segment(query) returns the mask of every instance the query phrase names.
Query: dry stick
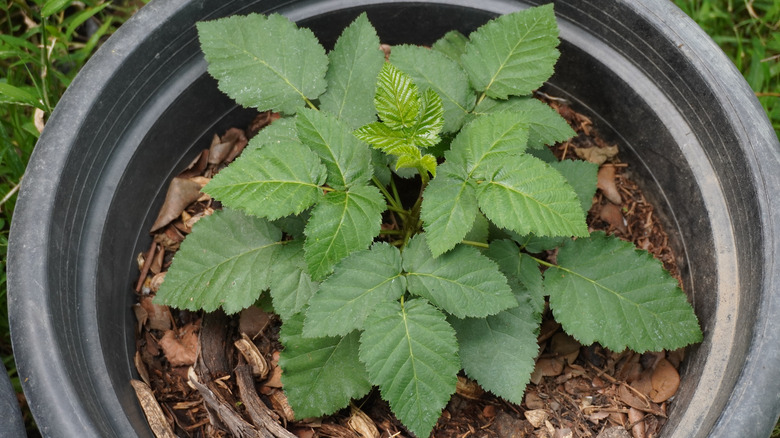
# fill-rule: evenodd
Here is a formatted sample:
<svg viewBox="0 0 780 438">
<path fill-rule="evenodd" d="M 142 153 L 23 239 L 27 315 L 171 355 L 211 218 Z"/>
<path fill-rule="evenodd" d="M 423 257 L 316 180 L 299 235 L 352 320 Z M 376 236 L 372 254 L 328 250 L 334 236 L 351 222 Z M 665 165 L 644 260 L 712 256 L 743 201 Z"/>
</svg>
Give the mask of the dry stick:
<svg viewBox="0 0 780 438">
<path fill-rule="evenodd" d="M 153 241 L 149 250 L 145 255 L 144 265 L 141 270 L 138 281 L 136 285 L 135 292 L 141 292 L 144 283 L 147 275 L 150 269 L 154 256 L 156 249 L 156 242 Z"/>
<path fill-rule="evenodd" d="M 175 438 L 176 436 L 170 426 L 160 406 L 157 402 L 153 393 L 149 386 L 145 383 L 141 381 L 132 379 L 131 383 L 136 393 L 137 397 L 146 416 L 148 423 L 154 434 L 157 438 Z"/>
<path fill-rule="evenodd" d="M 283 427 L 276 421 L 272 417 L 269 409 L 260 399 L 255 389 L 251 372 L 251 365 L 243 364 L 236 367 L 235 372 L 240 396 L 254 425 L 266 436 L 272 436 L 278 438 L 296 438 L 296 436 Z"/>
<path fill-rule="evenodd" d="M 189 381 L 198 391 L 203 398 L 206 405 L 214 412 L 235 437 L 262 438 L 273 438 L 273 436 L 263 431 L 259 431 L 253 426 L 242 418 L 229 403 L 223 400 L 209 388 L 198 380 L 197 375 L 192 367 L 188 373 Z"/>
</svg>

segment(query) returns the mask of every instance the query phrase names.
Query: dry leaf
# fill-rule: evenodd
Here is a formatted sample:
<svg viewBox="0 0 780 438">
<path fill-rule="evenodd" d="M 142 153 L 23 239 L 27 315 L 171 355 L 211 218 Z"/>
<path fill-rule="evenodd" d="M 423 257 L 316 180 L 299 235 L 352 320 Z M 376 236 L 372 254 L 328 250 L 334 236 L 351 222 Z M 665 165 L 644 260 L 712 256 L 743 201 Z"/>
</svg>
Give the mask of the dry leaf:
<svg viewBox="0 0 780 438">
<path fill-rule="evenodd" d="M 606 147 L 575 148 L 576 155 L 580 158 L 596 164 L 600 165 L 613 158 L 618 154 L 618 146 L 609 146 Z"/>
<path fill-rule="evenodd" d="M 184 209 L 201 196 L 201 185 L 197 182 L 183 178 L 177 177 L 172 179 L 168 189 L 164 203 L 150 231 L 152 233 L 162 228 L 180 216 Z"/>
<path fill-rule="evenodd" d="M 468 399 L 477 400 L 484 394 L 484 390 L 475 382 L 464 377 L 458 375 L 456 383 L 456 393 L 461 396 Z"/>
<path fill-rule="evenodd" d="M 676 393 L 680 383 L 680 377 L 678 372 L 672 364 L 666 359 L 662 359 L 657 363 L 651 378 L 652 388 L 649 395 L 652 401 L 656 403 L 661 403 L 667 400 Z"/>
<path fill-rule="evenodd" d="M 363 438 L 378 438 L 380 434 L 373 420 L 361 410 L 352 404 L 351 409 L 351 414 L 347 422 L 349 426 Z"/>
<path fill-rule="evenodd" d="M 271 315 L 267 313 L 260 308 L 255 306 L 251 306 L 241 311 L 239 318 L 239 331 L 246 334 L 249 338 L 254 339 L 262 333 L 269 325 L 271 321 Z"/>
<path fill-rule="evenodd" d="M 252 368 L 252 374 L 259 377 L 261 380 L 267 377 L 269 368 L 265 358 L 262 356 L 254 342 L 244 333 L 242 333 L 242 339 L 235 341 L 234 345 L 241 353 L 248 363 Z"/>
<path fill-rule="evenodd" d="M 535 384 L 540 383 L 543 377 L 552 376 L 557 376 L 562 373 L 564 366 L 564 362 L 563 358 L 542 358 L 537 360 L 535 368 L 531 376 L 531 382 Z"/>
<path fill-rule="evenodd" d="M 644 413 L 632 407 L 630 408 L 628 413 L 629 421 L 632 425 L 632 432 L 633 438 L 646 438 L 645 432 Z"/>
<path fill-rule="evenodd" d="M 172 329 L 165 332 L 159 343 L 164 353 L 166 358 L 173 367 L 193 365 L 197 359 L 198 345 L 198 336 L 195 332 L 195 329 L 190 323 L 181 329 L 178 337 Z"/>
<path fill-rule="evenodd" d="M 622 198 L 617 188 L 615 180 L 616 168 L 611 165 L 604 165 L 599 168 L 597 179 L 597 188 L 601 190 L 605 197 L 614 204 L 621 205 L 622 201 Z"/>
<path fill-rule="evenodd" d="M 165 278 L 166 272 L 161 272 L 152 277 L 152 278 L 149 286 L 151 291 L 156 293 L 159 289 L 159 288 L 162 284 Z"/>
<path fill-rule="evenodd" d="M 602 431 L 598 434 L 596 438 L 631 438 L 630 433 L 622 427 L 618 426 L 607 428 Z"/>
<path fill-rule="evenodd" d="M 290 422 L 294 420 L 294 412 L 288 401 L 286 396 L 283 391 L 277 390 L 269 394 L 268 397 L 271 402 L 274 411 L 287 421 Z"/>
<path fill-rule="evenodd" d="M 573 364 L 578 357 L 581 344 L 569 335 L 563 332 L 559 332 L 553 336 L 550 342 L 550 351 L 566 360 L 568 364 Z"/>
<path fill-rule="evenodd" d="M 524 414 L 525 417 L 534 428 L 539 428 L 543 426 L 548 418 L 549 414 L 546 410 L 542 409 L 535 409 L 533 410 L 525 411 Z"/>
<path fill-rule="evenodd" d="M 666 417 L 664 413 L 657 404 L 653 403 L 647 398 L 637 391 L 628 385 L 623 384 L 619 386 L 618 392 L 618 396 L 621 401 L 630 407 L 646 412 Z"/>
<path fill-rule="evenodd" d="M 525 404 L 528 409 L 541 409 L 545 407 L 544 401 L 539 396 L 536 392 L 528 391 L 525 395 Z"/>
<path fill-rule="evenodd" d="M 169 307 L 165 305 L 160 305 L 153 302 L 153 298 L 149 296 L 145 296 L 140 299 L 140 306 L 146 311 L 147 317 L 146 324 L 149 329 L 158 330 L 171 330 L 171 323 L 172 319 Z"/>
<path fill-rule="evenodd" d="M 600 218 L 610 224 L 614 228 L 619 230 L 622 232 L 626 232 L 626 222 L 622 212 L 621 207 L 611 203 L 607 201 L 601 208 L 599 215 Z"/>
</svg>

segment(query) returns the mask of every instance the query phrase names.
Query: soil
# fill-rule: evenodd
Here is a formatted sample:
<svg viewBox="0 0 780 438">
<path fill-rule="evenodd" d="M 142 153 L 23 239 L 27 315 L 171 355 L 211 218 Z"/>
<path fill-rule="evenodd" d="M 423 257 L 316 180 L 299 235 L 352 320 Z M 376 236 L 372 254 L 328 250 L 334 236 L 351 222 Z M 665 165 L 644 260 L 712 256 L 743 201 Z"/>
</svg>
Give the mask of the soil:
<svg viewBox="0 0 780 438">
<path fill-rule="evenodd" d="M 278 333 L 280 324 L 278 317 L 254 307 L 229 317 L 220 312 L 208 314 L 171 309 L 151 303 L 176 250 L 196 220 L 220 208 L 219 203 L 199 192 L 206 181 L 239 154 L 251 136 L 278 116 L 264 112 L 245 130 L 233 128 L 216 139 L 184 172 L 172 181 L 166 201 L 153 228 L 153 243 L 147 252 L 138 256 L 140 275 L 135 290 L 139 303 L 134 307 L 138 321 L 136 364 L 141 380 L 132 382 L 156 436 L 204 437 L 251 436 L 312 438 L 321 436 L 385 438 L 411 436 L 390 412 L 377 390 L 340 412 L 320 419 L 296 421 L 281 389 Z M 582 346 L 562 331 L 550 313 L 546 311 L 538 341 L 541 350 L 522 405 L 511 404 L 481 389 L 476 383 L 460 375 L 458 387 L 432 434 L 436 437 L 628 437 L 641 438 L 657 436 L 679 385 L 678 369 L 685 354 L 681 350 L 640 354 L 629 351 L 611 352 L 597 345 Z M 655 212 L 636 183 L 630 179 L 629 166 L 619 160 L 618 147 L 604 141 L 589 118 L 573 110 L 566 102 L 540 93 L 536 96 L 556 109 L 578 133 L 576 137 L 551 149 L 559 159 L 586 159 L 600 163 L 599 187 L 588 215 L 589 228 L 617 235 L 652 253 L 679 280 L 679 272 L 669 240 Z"/>
</svg>

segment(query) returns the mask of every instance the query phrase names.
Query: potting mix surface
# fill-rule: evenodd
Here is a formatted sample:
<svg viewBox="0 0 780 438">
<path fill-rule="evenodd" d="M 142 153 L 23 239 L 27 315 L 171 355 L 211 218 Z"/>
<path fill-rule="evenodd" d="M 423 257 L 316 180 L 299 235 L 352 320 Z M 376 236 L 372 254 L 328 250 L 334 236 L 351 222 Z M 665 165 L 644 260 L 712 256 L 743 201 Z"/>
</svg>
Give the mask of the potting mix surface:
<svg viewBox="0 0 780 438">
<path fill-rule="evenodd" d="M 181 311 L 151 302 L 176 251 L 196 220 L 220 208 L 218 202 L 199 192 L 208 180 L 241 152 L 250 137 L 279 116 L 264 112 L 246 129 L 233 128 L 215 137 L 212 145 L 172 182 L 166 200 L 153 229 L 153 243 L 146 253 L 138 255 L 140 274 L 136 289 L 137 343 L 136 364 L 141 380 L 132 382 L 152 428 L 159 437 L 171 432 L 180 437 L 263 436 L 311 438 L 318 437 L 360 437 L 381 438 L 412 436 L 394 417 L 376 389 L 337 414 L 317 419 L 296 420 L 283 392 L 278 361 L 281 345 L 278 340 L 280 322 L 277 316 L 254 307 L 235 315 Z M 541 350 L 522 405 L 511 404 L 485 391 L 461 374 L 457 388 L 433 432 L 434 437 L 627 437 L 642 438 L 658 436 L 680 382 L 678 368 L 684 356 L 683 350 L 638 354 L 630 351 L 612 352 L 597 345 L 583 346 L 563 332 L 550 313 L 546 310 L 538 341 Z M 679 272 L 669 240 L 652 205 L 648 203 L 639 187 L 629 177 L 631 168 L 620 160 L 617 147 L 601 139 L 589 118 L 573 110 L 564 101 L 539 93 L 537 97 L 547 102 L 563 116 L 579 135 L 551 149 L 559 159 L 585 159 L 599 164 L 598 189 L 587 217 L 590 230 L 605 230 L 651 252 L 679 282 Z M 555 252 L 542 255 L 554 259 Z"/>
</svg>

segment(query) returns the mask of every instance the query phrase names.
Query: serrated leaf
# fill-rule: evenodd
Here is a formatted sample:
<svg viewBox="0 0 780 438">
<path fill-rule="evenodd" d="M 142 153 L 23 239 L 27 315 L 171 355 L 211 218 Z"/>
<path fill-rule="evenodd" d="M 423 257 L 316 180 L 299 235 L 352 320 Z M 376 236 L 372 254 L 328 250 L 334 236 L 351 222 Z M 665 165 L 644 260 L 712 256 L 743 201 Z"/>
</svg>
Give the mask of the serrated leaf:
<svg viewBox="0 0 780 438">
<path fill-rule="evenodd" d="M 253 137 L 249 141 L 247 148 L 260 148 L 268 144 L 283 143 L 287 143 L 292 142 L 299 143 L 298 132 L 296 126 L 296 119 L 293 117 L 286 117 L 277 120 L 262 129 Z"/>
<path fill-rule="evenodd" d="M 478 188 L 477 197 L 480 208 L 486 216 L 498 226 L 512 230 L 520 234 L 532 233 L 543 236 L 587 236 L 588 232 L 584 214 L 576 194 L 563 176 L 548 164 L 530 155 L 520 155 L 510 161 L 493 158 L 486 160 L 482 170 L 484 181 Z"/>
<path fill-rule="evenodd" d="M 305 109 L 299 112 L 296 123 L 299 139 L 315 153 L 319 156 L 328 171 L 327 183 L 332 187 L 338 190 L 343 190 L 354 185 L 363 185 L 372 178 L 371 153 L 369 147 L 355 137 L 349 129 L 338 120 L 327 114 L 316 110 Z"/>
<path fill-rule="evenodd" d="M 375 30 L 369 21 L 366 14 L 362 13 L 358 18 L 345 28 L 328 57 L 330 62 L 326 77 L 328 85 L 327 91 L 320 97 L 320 109 L 330 113 L 353 129 L 375 120 L 376 116 L 373 100 L 376 88 L 376 80 L 384 61 L 384 54 L 379 48 L 380 42 Z"/>
<path fill-rule="evenodd" d="M 270 269 L 270 293 L 275 311 L 282 319 L 286 320 L 302 310 L 308 303 L 310 299 L 318 289 L 319 284 L 313 281 L 308 273 L 304 257 L 303 240 L 288 241 L 278 249 Z"/>
<path fill-rule="evenodd" d="M 541 253 L 545 251 L 552 250 L 560 246 L 570 238 L 566 236 L 547 237 L 549 236 L 537 236 L 533 234 L 520 235 L 512 231 L 507 230 L 508 236 L 510 238 L 519 244 L 526 252 L 534 254 Z"/>
<path fill-rule="evenodd" d="M 431 89 L 427 89 L 422 95 L 420 111 L 417 118 L 415 125 L 411 131 L 411 137 L 415 146 L 425 148 L 436 145 L 440 140 L 439 133 L 441 132 L 443 124 L 443 110 L 442 101 L 439 95 Z"/>
<path fill-rule="evenodd" d="M 466 46 L 469 41 L 468 38 L 458 31 L 452 30 L 447 33 L 433 44 L 432 49 L 440 52 L 455 62 L 460 63 L 460 58 L 465 52 Z"/>
<path fill-rule="evenodd" d="M 379 386 L 383 399 L 388 401 L 397 418 L 417 436 L 422 437 L 429 436 L 442 411 L 455 391 L 456 375 L 460 368 L 457 352 L 458 348 L 453 328 L 447 323 L 443 314 L 422 299 L 414 299 L 403 303 L 395 302 L 378 308 L 369 318 L 360 340 L 360 358 L 366 365 L 371 382 Z"/>
<path fill-rule="evenodd" d="M 419 170 L 421 169 L 430 173 L 434 177 L 436 176 L 437 160 L 432 154 L 421 155 L 418 149 L 415 148 L 413 153 L 407 154 L 401 154 L 396 162 L 396 169 L 407 168 L 414 168 Z"/>
<path fill-rule="evenodd" d="M 472 33 L 461 62 L 474 88 L 492 98 L 506 99 L 509 95 L 527 95 L 539 87 L 552 75 L 554 65 L 560 54 L 556 48 L 558 44 L 558 30 L 552 4 L 549 4 L 501 16 L 487 23 Z"/>
<path fill-rule="evenodd" d="M 220 172 L 204 187 L 204 192 L 219 200 L 225 205 L 259 217 L 265 217 L 272 220 L 293 214 L 298 214 L 308 208 L 322 197 L 322 186 L 326 180 L 326 171 L 318 156 L 308 148 L 300 143 L 291 141 L 268 144 L 261 148 L 246 149 L 231 165 Z"/>
<path fill-rule="evenodd" d="M 568 333 L 585 345 L 597 342 L 614 351 L 621 351 L 627 347 L 637 352 L 671 350 L 701 341 L 702 335 L 696 316 L 677 282 L 650 253 L 636 249 L 632 243 L 595 231 L 589 239 L 577 239 L 566 243 L 558 252 L 557 266 L 549 268 L 545 273 L 544 286 L 550 297 L 550 304 L 556 319 Z"/>
<path fill-rule="evenodd" d="M 535 360 L 539 349 L 537 338 L 540 319 L 531 307 L 521 305 L 484 318 L 448 319 L 456 332 L 460 348 L 459 353 L 464 370 L 468 376 L 476 380 L 485 389 L 513 403 L 522 403 L 526 386 L 535 367 Z"/>
<path fill-rule="evenodd" d="M 371 389 L 366 368 L 359 359 L 359 333 L 353 332 L 344 337 L 305 338 L 302 334 L 303 326 L 303 314 L 298 314 L 293 317 L 285 320 L 280 332 L 280 339 L 284 347 L 280 355 L 279 363 L 283 371 L 281 377 L 285 392 L 297 419 L 315 417 L 330 414 L 348 405 L 351 399 L 364 397 Z"/>
<path fill-rule="evenodd" d="M 521 306 L 527 307 L 534 311 L 536 315 L 541 316 L 545 305 L 542 275 L 538 265 L 530 256 L 522 252 L 517 244 L 509 240 L 504 239 L 491 241 L 489 248 L 483 253 L 497 263 L 501 271 L 506 277 L 511 288 Z"/>
<path fill-rule="evenodd" d="M 384 198 L 376 187 L 368 186 L 356 186 L 345 192 L 334 191 L 327 194 L 312 211 L 312 216 L 305 229 L 306 241 L 304 245 L 305 257 L 309 268 L 309 272 L 314 280 L 319 280 L 331 273 L 335 264 L 352 252 L 367 248 L 380 231 L 381 215 L 386 207 Z"/>
<path fill-rule="evenodd" d="M 413 127 L 420 109 L 420 100 L 418 87 L 412 81 L 410 77 L 391 64 L 386 62 L 381 69 L 378 79 L 374 103 L 379 116 L 384 123 L 389 127 L 396 130 Z"/>
<path fill-rule="evenodd" d="M 423 221 L 426 233 L 426 239 L 433 257 L 437 257 L 449 250 L 462 241 L 471 228 L 478 213 L 478 207 L 475 184 L 467 180 L 448 178 L 444 174 L 431 180 L 424 193 L 420 216 Z"/>
<path fill-rule="evenodd" d="M 528 128 L 520 119 L 509 113 L 502 113 L 476 119 L 464 127 L 451 143 L 450 151 L 445 154 L 447 161 L 462 167 L 466 171 L 462 178 L 468 178 L 480 172 L 483 163 L 493 158 L 521 154 L 526 148 L 528 136 Z"/>
<path fill-rule="evenodd" d="M 577 160 L 566 160 L 551 163 L 551 166 L 563 175 L 575 191 L 580 202 L 582 209 L 586 212 L 590 209 L 593 203 L 593 197 L 596 191 L 597 185 L 597 181 L 598 165 L 587 161 Z"/>
<path fill-rule="evenodd" d="M 380 122 L 375 122 L 363 126 L 353 132 L 355 137 L 383 151 L 388 154 L 399 155 L 415 150 L 416 148 L 412 143 L 410 134 L 405 130 L 394 130 L 384 123 Z"/>
<path fill-rule="evenodd" d="M 202 50 L 208 63 L 208 72 L 217 79 L 221 90 L 245 107 L 256 107 L 259 111 L 272 110 L 287 114 L 293 114 L 303 107 L 306 99 L 314 100 L 326 90 L 325 76 L 328 64 L 328 59 L 323 48 L 309 29 L 299 28 L 283 16 L 276 14 L 268 15 L 250 14 L 245 16 L 232 16 L 212 21 L 199 22 L 197 26 Z"/>
<path fill-rule="evenodd" d="M 420 46 L 401 45 L 393 47 L 391 54 L 391 62 L 402 71 L 409 75 L 421 91 L 432 90 L 436 92 L 442 100 L 444 121 L 443 132 L 456 132 L 462 125 L 468 113 L 474 108 L 476 97 L 470 86 L 466 74 L 458 64 L 443 54 Z"/>
<path fill-rule="evenodd" d="M 374 175 L 386 188 L 390 183 L 392 173 L 389 167 L 389 156 L 376 149 L 372 149 L 372 163 Z"/>
<path fill-rule="evenodd" d="M 471 228 L 463 240 L 468 241 L 484 243 L 488 243 L 490 231 L 490 223 L 484 215 L 479 212 L 478 211 L 475 217 L 474 222 Z"/>
<path fill-rule="evenodd" d="M 304 336 L 342 336 L 356 329 L 362 330 L 367 317 L 375 309 L 400 298 L 406 290 L 406 278 L 401 275 L 401 255 L 398 249 L 385 243 L 375 243 L 370 249 L 354 252 L 337 264 L 333 274 L 323 281 L 319 291 L 312 299 L 306 315 L 304 330 Z"/>
<path fill-rule="evenodd" d="M 270 283 L 268 266 L 272 264 L 280 244 L 281 232 L 266 220 L 249 216 L 234 210 L 224 210 L 203 218 L 193 227 L 193 231 L 182 244 L 162 285 L 156 295 L 156 302 L 184 309 L 214 311 L 221 306 L 228 314 L 237 312 L 253 304 Z"/>
<path fill-rule="evenodd" d="M 507 100 L 496 100 L 488 98 L 482 100 L 474 110 L 474 116 L 478 117 L 501 112 L 513 113 L 517 119 L 524 120 L 529 129 L 528 148 L 541 149 L 546 145 L 552 145 L 558 142 L 563 142 L 577 135 L 565 119 L 547 104 L 531 97 L 511 97 Z"/>
<path fill-rule="evenodd" d="M 410 293 L 429 299 L 434 305 L 459 318 L 470 317 L 484 317 L 518 305 L 507 283 L 506 277 L 500 272 L 496 263 L 484 256 L 475 248 L 464 245 L 457 246 L 451 251 L 434 258 L 429 250 L 425 234 L 420 234 L 411 239 L 402 254 L 404 269 L 407 273 L 407 287 Z"/>
</svg>

